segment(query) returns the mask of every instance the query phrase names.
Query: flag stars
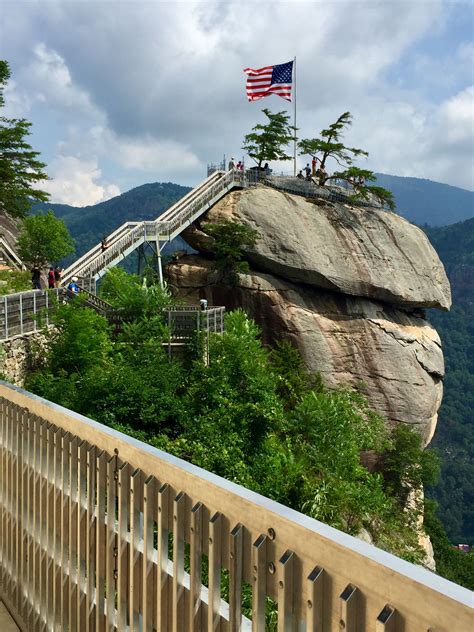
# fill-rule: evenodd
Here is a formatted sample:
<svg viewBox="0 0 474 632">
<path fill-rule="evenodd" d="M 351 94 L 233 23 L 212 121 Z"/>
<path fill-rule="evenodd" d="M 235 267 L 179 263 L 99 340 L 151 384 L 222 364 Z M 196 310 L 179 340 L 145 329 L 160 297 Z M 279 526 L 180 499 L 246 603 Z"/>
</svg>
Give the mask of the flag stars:
<svg viewBox="0 0 474 632">
<path fill-rule="evenodd" d="M 272 79 L 271 83 L 292 83 L 292 70 L 293 62 L 283 64 L 275 65 L 273 68 Z"/>
</svg>

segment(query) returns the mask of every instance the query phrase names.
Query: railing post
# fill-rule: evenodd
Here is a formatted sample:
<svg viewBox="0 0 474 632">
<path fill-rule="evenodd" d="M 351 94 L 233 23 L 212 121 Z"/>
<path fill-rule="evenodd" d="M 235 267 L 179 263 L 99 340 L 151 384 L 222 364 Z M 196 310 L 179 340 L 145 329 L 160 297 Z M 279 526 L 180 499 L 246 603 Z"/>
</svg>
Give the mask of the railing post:
<svg viewBox="0 0 474 632">
<path fill-rule="evenodd" d="M 36 293 L 34 293 L 33 296 L 33 310 L 34 330 L 36 333 L 37 329 L 37 320 L 36 318 L 37 310 Z"/>
<path fill-rule="evenodd" d="M 23 334 L 24 332 L 23 315 L 23 296 L 20 292 L 19 301 L 20 323 L 20 334 Z"/>
<path fill-rule="evenodd" d="M 4 299 L 4 323 L 5 335 L 5 339 L 9 338 L 8 337 L 8 305 L 7 296 L 5 296 Z"/>
</svg>

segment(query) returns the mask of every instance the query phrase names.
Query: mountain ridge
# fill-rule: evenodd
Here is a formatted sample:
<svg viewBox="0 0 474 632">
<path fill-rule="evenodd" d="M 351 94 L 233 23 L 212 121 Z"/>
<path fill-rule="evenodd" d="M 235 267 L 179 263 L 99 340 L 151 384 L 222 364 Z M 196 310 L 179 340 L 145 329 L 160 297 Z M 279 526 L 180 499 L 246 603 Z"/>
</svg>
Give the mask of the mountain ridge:
<svg viewBox="0 0 474 632">
<path fill-rule="evenodd" d="M 417 225 L 444 226 L 467 220 L 474 217 L 474 192 L 458 187 L 422 178 L 396 176 L 387 174 L 377 173 L 377 184 L 391 190 L 394 196 L 399 214 Z"/>
</svg>

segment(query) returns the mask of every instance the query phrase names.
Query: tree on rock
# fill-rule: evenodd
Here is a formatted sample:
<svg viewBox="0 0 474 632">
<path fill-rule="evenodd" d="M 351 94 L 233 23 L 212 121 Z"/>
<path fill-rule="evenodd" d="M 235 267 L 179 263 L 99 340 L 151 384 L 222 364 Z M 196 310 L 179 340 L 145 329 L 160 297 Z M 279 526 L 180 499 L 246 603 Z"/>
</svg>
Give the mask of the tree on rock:
<svg viewBox="0 0 474 632">
<path fill-rule="evenodd" d="M 255 161 L 260 169 L 264 161 L 279 160 L 279 161 L 292 160 L 293 157 L 285 153 L 285 148 L 295 139 L 295 128 L 289 124 L 290 116 L 284 111 L 276 113 L 272 113 L 268 108 L 262 110 L 268 119 L 267 124 L 258 124 L 252 128 L 252 132 L 244 137 L 244 144 L 242 148 Z"/>
<path fill-rule="evenodd" d="M 391 210 L 395 210 L 395 201 L 392 193 L 382 187 L 371 185 L 366 185 L 366 182 L 373 182 L 377 179 L 372 171 L 354 166 L 354 159 L 358 157 L 368 157 L 368 152 L 359 148 L 345 146 L 341 139 L 344 130 L 352 124 L 352 117 L 350 112 L 344 112 L 339 118 L 326 129 L 322 130 L 319 138 L 303 139 L 297 143 L 301 155 L 320 156 L 320 164 L 318 176 L 319 183 L 322 187 L 330 180 L 343 180 L 349 183 L 355 191 L 352 199 L 356 202 L 361 199 L 370 201 L 375 200 L 383 206 L 387 206 Z M 333 158 L 343 169 L 335 172 L 330 176 L 326 172 L 325 166 L 328 158 Z"/>
<path fill-rule="evenodd" d="M 350 112 L 344 112 L 339 118 L 326 129 L 321 130 L 321 138 L 303 139 L 297 143 L 300 150 L 300 155 L 307 155 L 315 156 L 320 155 L 320 168 L 324 170 L 327 159 L 330 157 L 334 158 L 339 165 L 346 167 L 352 165 L 354 157 L 363 156 L 367 157 L 369 153 L 361 149 L 350 147 L 346 147 L 341 141 L 341 137 L 343 130 L 352 124 L 352 117 Z"/>
<path fill-rule="evenodd" d="M 24 262 L 28 264 L 33 268 L 42 269 L 49 263 L 56 262 L 74 251 L 74 242 L 64 222 L 54 216 L 53 212 L 50 210 L 45 214 L 27 217 L 23 220 L 23 224 L 17 242 L 19 255 Z"/>
<path fill-rule="evenodd" d="M 15 217 L 24 217 L 31 205 L 32 201 L 48 201 L 49 194 L 36 188 L 38 182 L 49 178 L 43 170 L 46 165 L 38 159 L 39 152 L 33 151 L 25 139 L 30 133 L 31 123 L 23 119 L 11 119 L 1 116 L 0 121 L 0 212 L 6 212 Z M 8 63 L 0 59 L 0 109 L 4 106 L 3 92 L 10 75 Z"/>
</svg>

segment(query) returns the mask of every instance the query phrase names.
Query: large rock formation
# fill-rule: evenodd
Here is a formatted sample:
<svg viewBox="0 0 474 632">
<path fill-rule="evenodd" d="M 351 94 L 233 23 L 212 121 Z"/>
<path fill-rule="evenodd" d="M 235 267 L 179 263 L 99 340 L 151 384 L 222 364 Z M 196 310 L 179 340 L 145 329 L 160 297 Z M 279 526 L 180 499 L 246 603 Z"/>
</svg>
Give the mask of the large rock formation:
<svg viewBox="0 0 474 632">
<path fill-rule="evenodd" d="M 261 238 L 247 254 L 252 267 L 250 275 L 241 275 L 237 287 L 231 288 L 220 281 L 209 258 L 198 256 L 186 257 L 168 267 L 168 280 L 177 293 L 192 303 L 205 296 L 212 304 L 223 304 L 230 308 L 241 306 L 262 326 L 264 338 L 269 341 L 280 338 L 291 339 L 300 350 L 309 368 L 320 372 L 328 385 L 362 384 L 373 407 L 385 416 L 389 424 L 409 423 L 418 427 L 426 444 L 432 438 L 442 394 L 443 359 L 439 337 L 419 308 L 434 306 L 447 309 L 451 303 L 449 285 L 442 265 L 423 232 L 396 215 L 385 211 L 330 204 L 318 205 L 305 199 L 262 187 L 228 195 L 207 213 L 200 227 L 191 227 L 185 235 L 186 241 L 203 254 L 212 253 L 212 240 L 205 232 L 206 222 L 217 222 L 225 218 L 238 220 L 258 230 Z"/>
</svg>

